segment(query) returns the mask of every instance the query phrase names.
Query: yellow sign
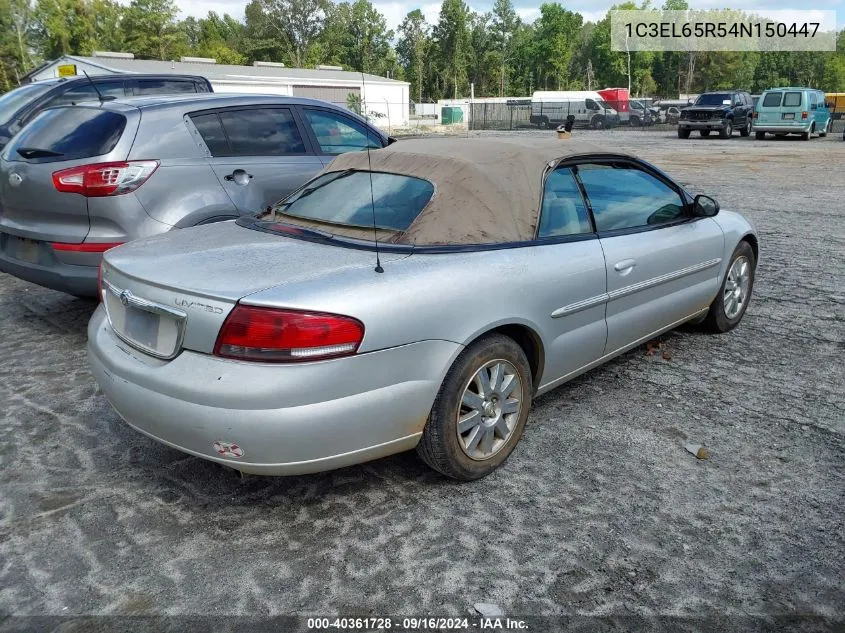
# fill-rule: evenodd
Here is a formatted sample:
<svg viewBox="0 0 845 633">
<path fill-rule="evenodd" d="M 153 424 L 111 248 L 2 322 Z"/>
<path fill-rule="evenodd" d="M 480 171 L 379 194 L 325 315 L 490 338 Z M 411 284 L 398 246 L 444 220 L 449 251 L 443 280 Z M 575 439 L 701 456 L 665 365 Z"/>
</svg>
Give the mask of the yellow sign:
<svg viewBox="0 0 845 633">
<path fill-rule="evenodd" d="M 58 65 L 58 73 L 59 77 L 76 76 L 77 74 L 77 68 L 75 64 L 67 64 L 63 65 Z"/>
</svg>

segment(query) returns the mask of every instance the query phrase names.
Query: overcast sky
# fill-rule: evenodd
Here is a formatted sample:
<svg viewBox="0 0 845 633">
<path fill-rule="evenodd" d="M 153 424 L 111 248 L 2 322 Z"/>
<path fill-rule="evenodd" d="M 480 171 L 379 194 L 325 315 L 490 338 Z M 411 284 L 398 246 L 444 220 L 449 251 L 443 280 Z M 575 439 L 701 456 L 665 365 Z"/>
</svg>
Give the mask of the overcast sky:
<svg viewBox="0 0 845 633">
<path fill-rule="evenodd" d="M 430 23 L 436 23 L 440 8 L 440 2 L 419 3 L 411 0 L 373 1 L 374 6 L 386 17 L 389 28 L 395 30 L 406 14 L 420 7 Z M 750 9 L 758 10 L 762 13 L 764 9 L 795 9 L 796 18 L 801 19 L 801 4 L 795 0 L 722 0 L 691 0 L 690 5 L 694 8 L 723 8 L 727 5 L 735 9 Z M 204 17 L 211 9 L 221 14 L 227 13 L 239 19 L 243 18 L 246 0 L 176 0 L 184 16 Z M 582 13 L 586 21 L 596 21 L 604 17 L 612 2 L 581 0 L 563 3 L 564 8 Z M 517 11 L 524 21 L 531 22 L 538 17 L 540 2 L 536 0 L 513 0 Z M 813 9 L 837 10 L 837 25 L 841 28 L 845 22 L 845 0 L 815 0 L 812 4 Z M 467 0 L 471 9 L 478 12 L 489 12 L 492 8 L 495 0 Z M 652 3 L 658 6 L 662 5 L 662 0 L 657 0 Z"/>
</svg>

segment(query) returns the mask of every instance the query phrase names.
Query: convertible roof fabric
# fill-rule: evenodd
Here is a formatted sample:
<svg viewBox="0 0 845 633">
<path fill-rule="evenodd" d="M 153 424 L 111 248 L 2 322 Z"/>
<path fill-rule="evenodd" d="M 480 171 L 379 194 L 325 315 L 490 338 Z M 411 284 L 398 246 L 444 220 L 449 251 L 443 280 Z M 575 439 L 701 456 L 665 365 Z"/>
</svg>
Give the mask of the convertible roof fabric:
<svg viewBox="0 0 845 633">
<path fill-rule="evenodd" d="M 400 244 L 433 245 L 486 244 L 524 241 L 533 239 L 538 218 L 546 169 L 569 157 L 616 154 L 593 145 L 574 140 L 541 139 L 535 138 L 482 139 L 452 138 L 401 140 L 382 149 L 341 154 L 324 169 L 323 173 L 352 169 L 390 172 L 426 179 L 435 185 L 435 193 L 430 201 L 406 231 L 397 233 L 380 230 L 378 239 Z M 366 239 L 374 232 L 356 228 L 332 227 L 330 231 L 337 234 Z M 318 225 L 296 219 L 295 224 Z"/>
</svg>

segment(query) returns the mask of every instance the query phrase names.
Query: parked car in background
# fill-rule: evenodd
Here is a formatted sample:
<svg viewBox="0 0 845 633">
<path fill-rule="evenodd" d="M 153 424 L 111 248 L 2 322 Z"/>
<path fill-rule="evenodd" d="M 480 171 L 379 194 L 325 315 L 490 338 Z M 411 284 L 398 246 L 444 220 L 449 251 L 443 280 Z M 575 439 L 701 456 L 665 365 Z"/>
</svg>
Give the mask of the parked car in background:
<svg viewBox="0 0 845 633">
<path fill-rule="evenodd" d="M 740 322 L 752 295 L 758 244 L 753 227 L 738 213 L 722 211 L 712 198 L 691 195 L 664 173 L 643 161 L 586 143 L 536 139 L 425 139 L 401 141 L 385 149 L 340 155 L 323 173 L 263 215 L 146 238 L 106 252 L 102 269 L 102 301 L 88 327 L 89 364 L 107 399 L 130 425 L 166 445 L 244 472 L 275 475 L 317 472 L 362 462 L 416 447 L 423 460 L 441 473 L 460 480 L 478 479 L 502 464 L 520 440 L 533 398 L 684 322 L 697 321 L 710 332 L 728 332 Z M 490 280 L 499 290 L 477 291 L 480 280 Z"/>
<path fill-rule="evenodd" d="M 636 99 L 631 99 L 629 102 L 629 124 L 632 126 L 643 126 L 652 125 L 656 119 L 654 112 L 642 100 Z"/>
<path fill-rule="evenodd" d="M 86 77 L 69 77 L 40 81 L 23 85 L 0 96 L 0 151 L 9 140 L 38 114 L 48 108 L 97 101 L 102 97 L 109 100 L 131 96 L 214 92 L 211 85 L 205 77 L 186 75 L 109 74 Z"/>
<path fill-rule="evenodd" d="M 597 91 L 537 91 L 532 94 L 530 123 L 544 129 L 554 126 L 565 124 L 570 115 L 575 117 L 574 121 L 576 126 L 597 129 L 601 129 L 618 125 L 620 121 L 618 112 L 604 101 Z"/>
<path fill-rule="evenodd" d="M 808 140 L 816 133 L 821 137 L 827 136 L 832 124 L 832 117 L 823 92 L 815 89 L 796 87 L 786 87 L 766 90 L 759 101 L 754 114 L 754 131 L 757 140 L 763 140 L 768 132 L 780 137 L 796 133 L 803 140 Z"/>
<path fill-rule="evenodd" d="M 707 137 L 712 132 L 718 132 L 720 138 L 730 138 L 734 130 L 739 130 L 741 136 L 745 137 L 749 135 L 752 127 L 753 109 L 753 100 L 749 92 L 739 91 L 728 91 L 710 92 L 699 95 L 694 104 L 681 111 L 678 123 L 678 138 L 687 139 L 692 131 L 698 131 L 702 137 Z"/>
<path fill-rule="evenodd" d="M 388 139 L 382 132 L 348 110 L 318 100 L 271 96 L 196 95 L 141 98 L 50 109 L 40 114 L 11 141 L 0 156 L 0 270 L 38 284 L 80 296 L 97 296 L 97 270 L 103 251 L 118 244 L 184 227 L 226 220 L 258 212 L 295 190 L 340 153 L 387 145 Z"/>
</svg>

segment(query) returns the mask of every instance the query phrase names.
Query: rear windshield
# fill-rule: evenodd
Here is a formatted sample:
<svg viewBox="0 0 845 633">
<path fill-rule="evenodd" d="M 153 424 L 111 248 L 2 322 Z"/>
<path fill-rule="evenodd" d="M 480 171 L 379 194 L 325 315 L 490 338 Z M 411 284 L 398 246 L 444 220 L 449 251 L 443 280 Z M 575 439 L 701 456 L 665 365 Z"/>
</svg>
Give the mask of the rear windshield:
<svg viewBox="0 0 845 633">
<path fill-rule="evenodd" d="M 275 210 L 277 218 L 283 221 L 285 217 L 299 218 L 349 227 L 368 228 L 375 226 L 382 229 L 404 231 L 409 227 L 430 200 L 434 192 L 434 187 L 429 181 L 409 176 L 379 172 L 366 172 L 349 170 L 342 172 L 330 172 L 319 177 L 281 203 Z"/>
<path fill-rule="evenodd" d="M 0 124 L 5 124 L 9 123 L 17 112 L 28 103 L 45 93 L 54 85 L 52 84 L 27 84 L 6 93 L 0 96 Z"/>
<path fill-rule="evenodd" d="M 711 93 L 700 95 L 694 105 L 714 106 L 715 105 L 731 105 L 731 95 L 727 93 Z"/>
<path fill-rule="evenodd" d="M 798 92 L 785 92 L 783 100 L 783 107 L 797 107 L 801 106 L 802 98 L 802 93 Z"/>
<path fill-rule="evenodd" d="M 46 110 L 35 119 L 15 137 L 7 148 L 6 155 L 9 160 L 26 160 L 39 163 L 82 159 L 106 154 L 112 151 L 120 138 L 126 125 L 126 118 L 122 115 L 114 112 L 88 107 L 75 107 L 71 106 Z"/>
<path fill-rule="evenodd" d="M 780 107 L 781 104 L 782 94 L 781 92 L 770 92 L 765 95 L 763 99 L 763 107 Z"/>
</svg>

